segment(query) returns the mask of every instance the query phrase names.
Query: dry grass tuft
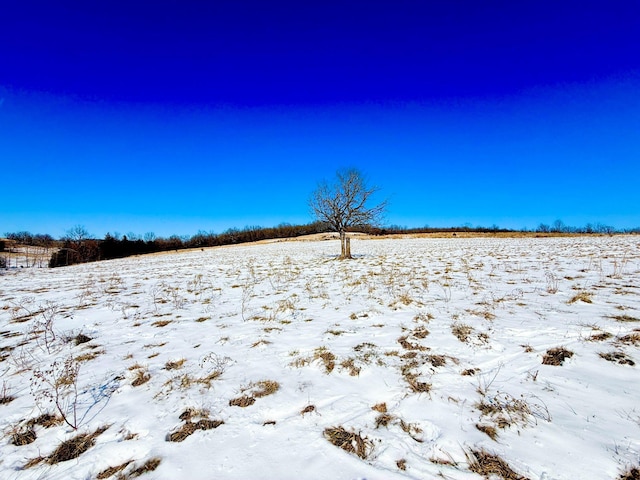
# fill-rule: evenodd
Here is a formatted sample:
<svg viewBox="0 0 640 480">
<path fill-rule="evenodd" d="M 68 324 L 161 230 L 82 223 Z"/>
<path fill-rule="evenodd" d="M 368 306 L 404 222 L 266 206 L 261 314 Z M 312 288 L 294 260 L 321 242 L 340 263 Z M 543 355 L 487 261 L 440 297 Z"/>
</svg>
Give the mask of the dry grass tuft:
<svg viewBox="0 0 640 480">
<path fill-rule="evenodd" d="M 253 396 L 243 395 L 243 396 L 230 400 L 229 403 L 230 406 L 237 406 L 243 408 L 250 406 L 254 404 L 256 400 Z"/>
<path fill-rule="evenodd" d="M 603 353 L 599 353 L 599 356 L 604 359 L 611 362 L 616 363 L 623 365 L 627 365 L 634 366 L 635 362 L 627 355 L 621 351 L 615 351 L 613 352 Z"/>
<path fill-rule="evenodd" d="M 346 452 L 355 454 L 362 459 L 366 459 L 373 449 L 373 442 L 366 437 L 363 438 L 360 433 L 350 432 L 343 427 L 329 427 L 324 430 L 324 435 L 327 440 L 334 445 L 346 451 Z"/>
<path fill-rule="evenodd" d="M 141 476 L 142 474 L 150 472 L 156 470 L 159 465 L 160 465 L 161 461 L 160 457 L 155 457 L 148 460 L 142 465 L 131 472 L 126 478 L 133 478 Z"/>
<path fill-rule="evenodd" d="M 608 317 L 620 322 L 624 322 L 622 323 L 629 322 L 640 322 L 640 319 L 627 315 L 616 315 L 618 316 L 614 316 Z"/>
<path fill-rule="evenodd" d="M 470 369 L 466 369 L 461 372 L 461 375 L 464 376 L 474 376 L 480 370 L 476 368 L 472 368 Z"/>
<path fill-rule="evenodd" d="M 189 420 L 178 430 L 167 435 L 166 441 L 173 442 L 182 442 L 192 434 L 198 430 L 208 430 L 217 428 L 225 422 L 218 420 L 202 419 L 195 423 L 194 423 Z"/>
<path fill-rule="evenodd" d="M 380 413 L 384 413 L 388 412 L 386 403 L 382 402 L 382 403 L 375 404 L 375 405 L 371 407 L 371 409 Z"/>
<path fill-rule="evenodd" d="M 585 291 L 582 291 L 574 296 L 566 303 L 571 304 L 572 304 L 578 301 L 581 301 L 585 303 L 589 303 L 589 304 L 593 303 L 592 298 L 593 294 L 590 293 Z"/>
<path fill-rule="evenodd" d="M 617 338 L 617 341 L 623 344 L 629 345 L 640 346 L 640 332 L 635 332 L 630 334 L 622 336 Z"/>
<path fill-rule="evenodd" d="M 491 454 L 486 451 L 482 450 L 471 450 L 467 455 L 470 470 L 488 479 L 497 477 L 506 480 L 526 480 L 526 478 L 513 471 L 505 461 L 498 456 Z"/>
<path fill-rule="evenodd" d="M 36 465 L 44 461 L 50 465 L 52 465 L 77 458 L 91 448 L 95 443 L 96 438 L 109 428 L 109 425 L 98 429 L 92 433 L 83 433 L 63 442 L 47 457 L 38 457 L 29 461 L 24 467 L 26 469 Z"/>
<path fill-rule="evenodd" d="M 176 370 L 181 368 L 186 361 L 186 359 L 182 358 L 182 359 L 171 361 L 166 362 L 165 367 L 163 367 L 167 370 Z"/>
<path fill-rule="evenodd" d="M 460 341 L 464 343 L 468 341 L 470 336 L 473 331 L 472 327 L 468 325 L 459 323 L 454 323 L 451 327 L 451 331 L 454 336 Z"/>
<path fill-rule="evenodd" d="M 273 394 L 279 390 L 280 386 L 279 382 L 268 380 L 264 380 L 266 381 L 261 381 L 250 384 L 249 388 L 253 390 L 253 395 L 257 398 L 261 398 Z"/>
<path fill-rule="evenodd" d="M 443 355 L 428 355 L 427 359 L 431 364 L 432 366 L 437 368 L 438 367 L 445 366 L 447 361 L 447 357 Z"/>
<path fill-rule="evenodd" d="M 303 409 L 301 410 L 300 414 L 303 416 L 307 413 L 315 412 L 316 408 L 314 405 L 308 405 Z"/>
<path fill-rule="evenodd" d="M 640 480 L 640 468 L 639 468 L 633 467 L 635 468 L 631 468 L 620 475 L 617 479 L 618 480 Z"/>
<path fill-rule="evenodd" d="M 151 325 L 159 328 L 164 327 L 173 322 L 170 320 L 159 320 L 154 322 Z"/>
<path fill-rule="evenodd" d="M 43 426 L 45 428 L 50 428 L 61 424 L 65 421 L 61 417 L 51 414 L 46 413 L 28 421 L 27 424 L 29 427 L 37 425 Z"/>
<path fill-rule="evenodd" d="M 149 381 L 151 377 L 151 376 L 146 370 L 142 369 L 138 369 L 136 372 L 136 377 L 133 379 L 132 384 L 133 387 L 137 387 L 142 385 Z"/>
<path fill-rule="evenodd" d="M 400 459 L 396 461 L 396 465 L 398 468 L 399 469 L 403 471 L 406 471 L 406 459 Z"/>
<path fill-rule="evenodd" d="M 81 333 L 80 333 L 73 338 L 73 342 L 74 341 L 76 346 L 81 344 L 86 343 L 92 340 L 92 338 L 87 336 Z"/>
<path fill-rule="evenodd" d="M 397 339 L 398 342 L 404 349 L 412 351 L 425 351 L 429 349 L 428 347 L 423 346 L 416 343 L 412 343 L 407 340 L 409 336 L 402 336 Z"/>
<path fill-rule="evenodd" d="M 336 357 L 335 355 L 326 349 L 326 347 L 321 347 L 315 350 L 314 356 L 314 360 L 320 360 L 324 363 L 325 371 L 328 374 L 334 370 Z"/>
<path fill-rule="evenodd" d="M 612 337 L 612 334 L 607 332 L 601 332 L 603 333 L 594 334 L 587 338 L 587 341 L 604 341 Z"/>
<path fill-rule="evenodd" d="M 562 365 L 565 359 L 570 358 L 575 354 L 568 350 L 563 347 L 558 347 L 547 350 L 543 358 L 542 364 L 547 365 L 559 366 Z"/>
<path fill-rule="evenodd" d="M 424 382 L 418 381 L 416 375 L 405 375 L 404 377 L 412 391 L 415 393 L 429 393 L 431 388 L 431 384 Z"/>
<path fill-rule="evenodd" d="M 476 428 L 480 431 L 488 435 L 492 440 L 496 441 L 498 436 L 498 434 L 497 430 L 494 426 L 483 424 L 476 424 Z"/>
<path fill-rule="evenodd" d="M 347 358 L 340 363 L 341 367 L 349 371 L 349 375 L 352 376 L 359 376 L 361 369 L 360 367 L 356 366 L 355 361 L 355 359 L 351 358 Z"/>
<path fill-rule="evenodd" d="M 380 427 L 381 426 L 388 427 L 389 424 L 396 418 L 395 416 L 388 413 L 380 413 L 382 414 L 378 415 L 375 421 L 375 427 L 376 429 Z"/>
<path fill-rule="evenodd" d="M 28 428 L 22 431 L 17 431 L 12 434 L 10 444 L 17 446 L 22 446 L 27 445 L 32 443 L 36 440 L 37 436 L 34 430 L 30 426 Z"/>
<path fill-rule="evenodd" d="M 109 467 L 106 469 L 100 472 L 97 476 L 97 480 L 103 480 L 110 477 L 123 470 L 129 465 L 131 464 L 131 460 L 126 462 L 120 465 L 113 467 Z"/>
</svg>

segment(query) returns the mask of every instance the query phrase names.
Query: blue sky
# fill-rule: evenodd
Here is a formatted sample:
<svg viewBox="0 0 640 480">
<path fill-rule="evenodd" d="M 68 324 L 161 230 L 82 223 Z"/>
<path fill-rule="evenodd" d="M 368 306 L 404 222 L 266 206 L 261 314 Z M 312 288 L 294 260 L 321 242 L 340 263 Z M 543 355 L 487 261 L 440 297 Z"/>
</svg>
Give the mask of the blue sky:
<svg viewBox="0 0 640 480">
<path fill-rule="evenodd" d="M 523 228 L 560 219 L 571 226 L 600 222 L 622 228 L 640 226 L 640 8 L 638 1 L 576 2 L 366 1 L 253 2 L 235 1 L 203 2 L 28 2 L 3 7 L 0 34 L 0 158 L 4 198 L 0 207 L 0 233 L 26 230 L 59 236 L 78 223 L 100 238 L 107 232 L 193 235 L 199 230 L 220 232 L 230 227 L 310 222 L 307 199 L 319 180 L 332 177 L 339 167 L 358 167 L 390 202 L 386 223 L 408 226 L 451 226 L 464 224 Z"/>
</svg>

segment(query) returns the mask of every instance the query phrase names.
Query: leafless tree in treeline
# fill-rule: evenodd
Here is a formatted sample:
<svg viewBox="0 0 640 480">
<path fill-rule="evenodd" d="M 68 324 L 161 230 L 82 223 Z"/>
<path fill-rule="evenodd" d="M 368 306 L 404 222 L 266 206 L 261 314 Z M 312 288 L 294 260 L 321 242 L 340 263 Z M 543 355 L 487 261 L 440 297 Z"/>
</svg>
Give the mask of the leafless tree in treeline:
<svg viewBox="0 0 640 480">
<path fill-rule="evenodd" d="M 327 223 L 330 227 L 340 235 L 341 249 L 340 259 L 351 258 L 349 239 L 346 234 L 348 229 L 356 227 L 377 225 L 381 220 L 388 204 L 386 200 L 373 206 L 369 206 L 372 196 L 380 189 L 374 186 L 368 186 L 365 179 L 360 171 L 355 168 L 336 171 L 336 177 L 333 183 L 321 182 L 311 196 L 309 203 L 311 212 L 317 220 Z"/>
</svg>

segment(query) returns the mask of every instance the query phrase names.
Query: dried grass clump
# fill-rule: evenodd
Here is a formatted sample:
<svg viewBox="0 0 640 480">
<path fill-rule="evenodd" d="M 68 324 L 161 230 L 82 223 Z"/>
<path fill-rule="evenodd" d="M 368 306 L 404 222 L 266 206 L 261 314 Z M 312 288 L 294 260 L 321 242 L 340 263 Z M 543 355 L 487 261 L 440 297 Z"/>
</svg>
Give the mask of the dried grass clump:
<svg viewBox="0 0 640 480">
<path fill-rule="evenodd" d="M 388 412 L 386 403 L 382 402 L 382 403 L 375 404 L 375 405 L 371 407 L 371 409 L 380 413 L 384 413 Z"/>
<path fill-rule="evenodd" d="M 400 459 L 396 461 L 396 465 L 398 468 L 399 469 L 403 471 L 406 471 L 406 459 Z"/>
<path fill-rule="evenodd" d="M 604 341 L 612 337 L 612 334 L 607 332 L 601 332 L 603 333 L 594 334 L 587 338 L 587 341 Z"/>
<path fill-rule="evenodd" d="M 464 376 L 474 376 L 480 370 L 477 368 L 473 368 L 469 369 L 466 369 L 461 372 L 461 375 Z"/>
<path fill-rule="evenodd" d="M 356 366 L 354 358 L 347 358 L 340 363 L 341 367 L 349 371 L 349 375 L 352 376 L 359 376 L 359 375 L 361 371 L 361 367 Z"/>
<path fill-rule="evenodd" d="M 443 355 L 430 355 L 426 358 L 432 366 L 437 368 L 438 367 L 445 366 L 447 361 L 447 357 Z"/>
<path fill-rule="evenodd" d="M 178 360 L 172 361 L 167 361 L 164 368 L 167 370 L 173 370 L 180 369 L 186 361 L 187 360 L 183 358 Z"/>
<path fill-rule="evenodd" d="M 412 351 L 425 351 L 429 349 L 428 347 L 423 346 L 416 343 L 412 343 L 407 340 L 409 336 L 402 336 L 397 339 L 398 342 L 404 349 Z"/>
<path fill-rule="evenodd" d="M 99 473 L 96 478 L 99 480 L 103 480 L 108 478 L 125 469 L 129 465 L 130 465 L 132 461 L 128 461 L 117 466 L 107 468 Z"/>
<path fill-rule="evenodd" d="M 325 371 L 328 374 L 334 370 L 336 357 L 335 355 L 326 349 L 326 347 L 321 347 L 315 350 L 314 356 L 314 360 L 320 360 L 324 363 Z"/>
<path fill-rule="evenodd" d="M 92 338 L 85 335 L 81 333 L 80 333 L 74 337 L 73 340 L 74 341 L 76 346 L 81 344 L 86 343 L 92 340 Z"/>
<path fill-rule="evenodd" d="M 373 442 L 366 437 L 363 438 L 360 433 L 352 432 L 347 431 L 344 427 L 340 426 L 341 427 L 329 427 L 324 430 L 324 435 L 327 440 L 334 445 L 344 450 L 349 453 L 355 454 L 362 459 L 366 459 L 373 449 Z"/>
<path fill-rule="evenodd" d="M 481 424 L 476 424 L 476 428 L 480 431 L 484 433 L 489 436 L 492 440 L 496 441 L 498 436 L 498 432 L 496 428 L 495 427 L 491 425 Z"/>
<path fill-rule="evenodd" d="M 253 390 L 253 395 L 257 398 L 261 398 L 273 394 L 279 390 L 280 386 L 279 382 L 268 380 L 264 380 L 266 381 L 261 381 L 250 384 L 249 388 Z"/>
<path fill-rule="evenodd" d="M 633 333 L 626 335 L 617 338 L 617 341 L 623 344 L 629 345 L 640 346 L 640 332 L 633 332 Z"/>
<path fill-rule="evenodd" d="M 423 339 L 427 337 L 430 333 L 428 329 L 427 328 L 423 326 L 419 326 L 412 331 L 412 336 L 419 339 Z"/>
<path fill-rule="evenodd" d="M 12 433 L 10 443 L 15 446 L 22 446 L 27 445 L 32 443 L 36 440 L 37 436 L 33 428 L 29 427 L 26 429 Z"/>
<path fill-rule="evenodd" d="M 460 341 L 464 343 L 468 341 L 470 336 L 473 331 L 472 327 L 468 325 L 459 323 L 454 323 L 451 327 L 451 331 L 454 336 Z"/>
<path fill-rule="evenodd" d="M 77 458 L 95 445 L 95 439 L 110 427 L 106 426 L 98 429 L 92 433 L 83 433 L 63 442 L 47 457 L 38 457 L 29 461 L 24 467 L 26 469 L 36 465 L 44 461 L 48 464 L 52 465 Z"/>
<path fill-rule="evenodd" d="M 161 462 L 161 458 L 155 457 L 148 460 L 142 465 L 140 467 L 136 468 L 129 473 L 125 478 L 135 478 L 140 476 L 145 473 L 153 471 L 157 469 Z"/>
<path fill-rule="evenodd" d="M 611 362 L 616 363 L 623 365 L 627 365 L 634 366 L 635 362 L 627 355 L 621 351 L 615 351 L 613 352 L 603 353 L 599 353 L 599 356 L 604 359 Z"/>
<path fill-rule="evenodd" d="M 315 412 L 316 408 L 314 405 L 307 405 L 306 407 L 301 410 L 300 414 L 303 416 L 307 413 Z"/>
<path fill-rule="evenodd" d="M 220 420 L 202 419 L 195 423 L 194 423 L 189 420 L 178 430 L 172 433 L 168 434 L 166 440 L 170 442 L 182 442 L 192 434 L 198 430 L 208 430 L 217 428 L 225 422 Z"/>
<path fill-rule="evenodd" d="M 151 325 L 159 328 L 164 327 L 173 322 L 170 320 L 159 320 L 154 322 Z"/>
<path fill-rule="evenodd" d="M 135 387 L 141 386 L 150 380 L 151 376 L 146 370 L 142 369 L 139 369 L 136 371 L 136 375 L 132 382 L 132 386 Z"/>
<path fill-rule="evenodd" d="M 61 424 L 65 421 L 60 417 L 52 414 L 46 413 L 28 421 L 27 424 L 30 427 L 37 425 L 43 426 L 45 428 L 50 428 Z"/>
<path fill-rule="evenodd" d="M 431 388 L 431 384 L 424 382 L 418 381 L 416 375 L 405 375 L 404 377 L 412 391 L 415 393 L 429 393 Z"/>
<path fill-rule="evenodd" d="M 243 395 L 243 396 L 230 400 L 229 403 L 230 406 L 237 406 L 243 408 L 253 405 L 255 403 L 256 399 L 252 396 Z"/>
<path fill-rule="evenodd" d="M 624 322 L 622 323 L 629 322 L 640 322 L 640 319 L 627 315 L 616 315 L 618 316 L 614 316 L 608 317 L 620 322 Z"/>
<path fill-rule="evenodd" d="M 375 427 L 376 429 L 380 427 L 381 426 L 388 427 L 389 424 L 396 418 L 394 415 L 387 413 L 382 413 L 376 417 L 375 423 Z"/>
<path fill-rule="evenodd" d="M 498 456 L 489 453 L 482 449 L 480 450 L 472 450 L 466 454 L 468 459 L 469 467 L 471 471 L 480 475 L 487 479 L 497 478 L 496 477 L 506 480 L 527 480 L 527 478 L 518 474 L 510 468 L 506 462 Z"/>
<path fill-rule="evenodd" d="M 589 304 L 593 303 L 592 298 L 593 294 L 585 291 L 582 291 L 574 296 L 566 303 L 571 304 L 572 304 L 578 301 L 581 301 L 585 303 L 589 303 Z"/>
<path fill-rule="evenodd" d="M 562 365 L 565 359 L 570 358 L 575 354 L 568 350 L 563 347 L 558 347 L 547 350 L 543 358 L 542 364 L 547 365 L 558 366 Z"/>
<path fill-rule="evenodd" d="M 617 479 L 618 480 L 640 480 L 640 468 L 638 468 L 634 467 L 622 473 Z"/>
</svg>

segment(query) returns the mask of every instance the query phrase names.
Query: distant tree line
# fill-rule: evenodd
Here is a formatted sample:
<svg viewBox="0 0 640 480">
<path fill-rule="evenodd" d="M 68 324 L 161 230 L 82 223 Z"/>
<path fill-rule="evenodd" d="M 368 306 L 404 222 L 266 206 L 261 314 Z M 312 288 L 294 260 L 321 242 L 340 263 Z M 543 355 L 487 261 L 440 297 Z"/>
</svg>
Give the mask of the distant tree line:
<svg viewBox="0 0 640 480">
<path fill-rule="evenodd" d="M 88 262 L 126 257 L 136 255 L 176 250 L 238 244 L 263 240 L 295 237 L 332 231 L 331 226 L 321 221 L 303 225 L 293 225 L 286 223 L 273 227 L 247 226 L 242 229 L 232 228 L 220 233 L 200 231 L 192 236 L 180 236 L 174 235 L 167 238 L 159 237 L 150 232 L 142 236 L 131 233 L 124 235 L 107 233 L 103 239 L 95 239 L 81 226 L 77 226 L 67 231 L 65 236 L 57 240 L 47 234 L 33 234 L 26 232 L 6 233 L 4 237 L 12 242 L 0 241 L 0 253 L 12 245 L 24 245 L 58 249 L 51 256 L 48 267 L 56 267 Z M 411 228 L 395 225 L 381 227 L 373 226 L 360 226 L 346 231 L 356 231 L 374 235 L 430 233 L 446 232 L 450 233 L 463 232 L 478 233 L 523 232 L 575 234 L 591 234 L 640 233 L 640 227 L 629 229 L 619 229 L 599 223 L 576 227 L 567 226 L 560 219 L 549 225 L 542 223 L 535 229 L 522 229 L 518 230 L 501 228 L 496 225 L 489 227 L 465 225 L 453 227 L 423 227 Z"/>
</svg>

